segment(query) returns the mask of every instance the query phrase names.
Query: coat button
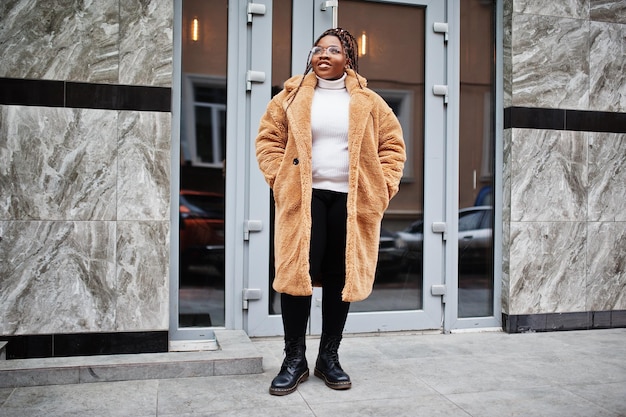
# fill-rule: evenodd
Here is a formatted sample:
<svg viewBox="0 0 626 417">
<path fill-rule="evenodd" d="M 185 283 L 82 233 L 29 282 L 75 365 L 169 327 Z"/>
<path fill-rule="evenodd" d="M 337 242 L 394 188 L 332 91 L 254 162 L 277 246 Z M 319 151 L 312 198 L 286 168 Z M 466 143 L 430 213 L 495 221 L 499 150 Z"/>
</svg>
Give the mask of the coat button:
<svg viewBox="0 0 626 417">
<path fill-rule="evenodd" d="M 297 159 L 296 157 L 293 161 L 294 166 L 295 165 L 298 165 L 299 163 L 298 157 Z"/>
</svg>

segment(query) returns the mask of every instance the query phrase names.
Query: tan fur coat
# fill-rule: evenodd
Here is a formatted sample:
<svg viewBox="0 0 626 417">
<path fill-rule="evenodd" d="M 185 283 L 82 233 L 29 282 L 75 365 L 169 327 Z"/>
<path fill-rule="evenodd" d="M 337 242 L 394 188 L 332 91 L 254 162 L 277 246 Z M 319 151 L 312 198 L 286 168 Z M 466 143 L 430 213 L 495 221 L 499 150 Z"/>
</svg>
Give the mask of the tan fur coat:
<svg viewBox="0 0 626 417">
<path fill-rule="evenodd" d="M 303 76 L 293 77 L 285 82 L 285 88 L 271 100 L 260 122 L 259 133 L 256 139 L 256 155 L 260 169 L 275 194 L 275 262 L 276 272 L 273 286 L 276 291 L 298 296 L 311 295 L 313 286 L 309 272 L 309 254 L 311 231 L 312 153 L 311 106 L 317 79 L 312 71 L 306 77 L 292 103 L 287 106 Z M 405 159 L 405 147 L 400 124 L 391 109 L 381 97 L 366 87 L 366 80 L 347 69 L 346 86 L 351 97 L 350 106 L 348 145 L 349 153 L 349 188 L 347 202 L 346 280 L 342 295 L 345 302 L 359 301 L 368 297 L 372 290 L 377 262 L 381 220 L 391 198 L 397 193 Z"/>
</svg>

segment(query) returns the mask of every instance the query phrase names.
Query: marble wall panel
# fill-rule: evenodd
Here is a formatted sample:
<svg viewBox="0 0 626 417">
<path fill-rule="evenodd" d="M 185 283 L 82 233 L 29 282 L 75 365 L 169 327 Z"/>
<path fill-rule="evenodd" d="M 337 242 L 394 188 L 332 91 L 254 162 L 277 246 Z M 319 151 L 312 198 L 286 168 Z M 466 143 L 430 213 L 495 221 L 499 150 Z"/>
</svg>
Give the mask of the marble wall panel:
<svg viewBox="0 0 626 417">
<path fill-rule="evenodd" d="M 510 254 L 510 287 L 509 314 L 529 314 L 563 312 L 585 311 L 586 274 L 586 238 L 587 228 L 585 222 L 512 222 L 511 227 Z"/>
<path fill-rule="evenodd" d="M 151 0 L 129 0 L 120 2 L 120 46 L 119 83 L 124 84 L 130 84 L 160 86 L 167 87 L 171 86 L 173 54 L 173 1 Z"/>
<path fill-rule="evenodd" d="M 168 330 L 169 319 L 169 221 L 117 221 L 117 251 L 118 265 L 117 276 L 118 284 L 116 289 L 117 297 L 116 330 L 121 331 L 152 330 Z"/>
<path fill-rule="evenodd" d="M 559 17 L 519 14 L 513 14 L 512 33 L 512 105 L 519 106 L 550 108 L 587 109 L 589 98 L 589 22 L 577 19 Z"/>
<path fill-rule="evenodd" d="M 618 23 L 626 24 L 626 2 L 623 0 L 590 0 L 590 19 L 596 21 L 600 21 Z"/>
<path fill-rule="evenodd" d="M 503 70 L 503 107 L 506 108 L 512 106 L 512 0 L 504 0 L 503 9 L 503 20 L 502 24 L 503 28 L 502 50 Z"/>
<path fill-rule="evenodd" d="M 115 226 L 114 222 L 12 221 L 0 221 L 0 290 L 0 334 L 10 335 L 29 334 L 64 333 L 114 330 L 116 302 L 115 273 Z"/>
<path fill-rule="evenodd" d="M 585 220 L 587 203 L 587 133 L 580 132 L 522 129 L 514 129 L 510 153 L 511 197 L 511 221 L 552 221 Z"/>
<path fill-rule="evenodd" d="M 167 113 L 145 112 L 132 112 L 122 111 L 119 116 L 119 154 L 117 186 L 117 220 L 169 220 L 170 188 L 170 159 L 171 115 Z"/>
<path fill-rule="evenodd" d="M 511 232 L 510 234 L 511 223 L 505 221 L 503 224 L 503 229 L 502 244 L 503 248 L 502 253 L 501 287 L 501 292 L 500 296 L 501 300 L 501 311 L 505 313 L 509 314 L 510 308 L 510 240 Z M 497 277 L 497 272 L 495 276 Z"/>
<path fill-rule="evenodd" d="M 501 174 L 502 178 L 502 220 L 503 224 L 502 229 L 502 283 L 501 296 L 502 312 L 509 312 L 510 278 L 510 248 L 511 200 L 511 149 L 513 129 L 506 129 L 503 133 L 503 165 Z"/>
<path fill-rule="evenodd" d="M 119 0 L 100 0 L 96 2 L 76 0 L 15 0 L 0 2 L 0 57 L 0 77 L 45 79 L 115 83 L 118 79 L 118 62 Z"/>
<path fill-rule="evenodd" d="M 590 22 L 590 43 L 589 76 L 590 84 L 589 109 L 601 111 L 626 112 L 626 26 L 622 24 Z"/>
<path fill-rule="evenodd" d="M 1 106 L 0 111 L 0 187 L 3 191 L 0 203 L 0 219 L 25 220 L 113 220 L 115 216 L 115 197 L 117 146 L 117 111 L 16 106 Z"/>
<path fill-rule="evenodd" d="M 626 191 L 626 134 L 596 133 L 589 133 L 588 155 L 589 160 L 588 177 L 589 184 L 588 201 L 588 220 L 593 221 L 626 221 L 626 205 L 625 201 Z"/>
<path fill-rule="evenodd" d="M 626 310 L 626 222 L 590 222 L 587 227 L 588 231 L 587 266 L 587 297 L 586 311 Z"/>
<path fill-rule="evenodd" d="M 512 159 L 512 155 L 513 135 L 514 129 L 506 129 L 503 134 L 502 140 L 503 144 L 502 172 L 500 173 L 502 180 L 502 216 L 504 222 L 511 222 L 511 209 L 512 171 L 511 171 L 514 166 Z"/>
<path fill-rule="evenodd" d="M 579 19 L 587 19 L 589 16 L 589 0 L 559 0 L 555 1 L 535 0 L 514 0 L 514 12 L 519 13 L 552 16 L 569 17 Z"/>
</svg>

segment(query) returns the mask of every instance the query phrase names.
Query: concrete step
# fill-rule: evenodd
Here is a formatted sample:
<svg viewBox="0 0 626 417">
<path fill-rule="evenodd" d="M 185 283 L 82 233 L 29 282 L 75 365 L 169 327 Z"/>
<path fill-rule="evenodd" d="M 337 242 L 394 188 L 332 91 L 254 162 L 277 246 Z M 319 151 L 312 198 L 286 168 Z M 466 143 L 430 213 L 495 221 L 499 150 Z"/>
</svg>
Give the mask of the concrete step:
<svg viewBox="0 0 626 417">
<path fill-rule="evenodd" d="M 0 361 L 0 388 L 9 388 L 31 386 L 72 384 L 97 382 L 196 377 L 254 374 L 263 373 L 262 357 L 243 330 L 214 330 L 219 350 L 196 352 L 176 352 L 68 357 L 61 357 L 34 359 L 4 360 Z"/>
</svg>

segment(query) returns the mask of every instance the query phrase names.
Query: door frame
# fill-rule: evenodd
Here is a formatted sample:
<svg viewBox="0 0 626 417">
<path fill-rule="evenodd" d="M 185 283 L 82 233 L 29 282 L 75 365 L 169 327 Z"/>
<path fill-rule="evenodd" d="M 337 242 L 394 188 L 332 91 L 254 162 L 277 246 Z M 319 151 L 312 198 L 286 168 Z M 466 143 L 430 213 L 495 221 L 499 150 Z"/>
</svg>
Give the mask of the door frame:
<svg viewBox="0 0 626 417">
<path fill-rule="evenodd" d="M 225 328 L 247 330 L 250 335 L 282 334 L 282 324 L 280 315 L 269 316 L 262 325 L 254 324 L 254 311 L 244 310 L 244 289 L 253 287 L 252 270 L 255 276 L 264 272 L 250 267 L 250 247 L 242 238 L 245 232 L 244 219 L 250 218 L 250 188 L 261 183 L 250 184 L 248 176 L 252 173 L 259 175 L 254 154 L 255 121 L 250 114 L 251 98 L 244 81 L 249 64 L 248 46 L 254 38 L 246 20 L 247 2 L 242 0 L 228 0 L 228 76 L 227 133 L 230 138 L 248 138 L 244 140 L 229 140 L 227 144 L 226 192 L 225 293 Z M 442 305 L 441 329 L 445 332 L 469 329 L 501 328 L 502 234 L 502 177 L 497 174 L 494 179 L 494 317 L 459 319 L 457 314 L 458 256 L 456 241 L 458 204 L 458 165 L 459 109 L 457 104 L 459 95 L 460 27 L 460 0 L 445 0 L 447 21 L 449 25 L 449 40 L 445 54 L 444 70 L 438 74 L 447 78 L 449 103 L 445 108 L 444 154 L 445 168 L 439 159 L 430 161 L 441 165 L 446 184 L 438 189 L 431 190 L 424 184 L 424 193 L 433 191 L 442 202 L 442 219 L 432 215 L 424 221 L 444 221 L 448 227 L 448 240 L 444 247 L 444 269 L 441 274 L 441 283 L 448 290 Z M 178 205 L 180 153 L 181 72 L 182 0 L 174 0 L 172 103 L 172 121 L 170 229 L 170 308 L 169 342 L 189 340 L 215 340 L 213 328 L 178 328 L 178 240 L 175 236 L 179 229 Z M 312 18 L 303 22 L 293 18 L 292 30 L 293 43 L 310 45 L 315 35 L 331 25 L 332 13 L 319 11 L 319 0 L 294 0 L 294 13 L 320 14 L 317 22 L 326 22 L 314 26 Z M 496 50 L 495 109 L 501 109 L 503 100 L 502 28 L 503 12 L 502 0 L 496 2 Z M 372 317 L 393 314 L 401 322 L 399 312 L 351 313 L 346 326 L 346 332 L 369 332 L 379 328 L 372 326 Z M 502 111 L 495 111 L 495 173 L 502 173 Z M 264 107 L 271 97 L 270 83 L 255 84 L 251 87 L 261 91 L 258 102 Z M 292 52 L 292 67 L 297 74 L 306 58 L 306 47 Z M 255 0 L 267 6 L 266 15 L 257 19 L 256 26 L 260 27 L 262 19 L 269 20 L 269 43 L 271 49 L 271 0 Z M 249 305 L 269 305 L 266 285 L 259 301 L 249 301 Z M 269 239 L 268 227 L 253 235 L 254 239 Z M 254 204 L 269 207 L 269 192 L 265 201 L 254 200 Z M 430 81 L 426 77 L 426 97 L 436 101 L 430 94 Z M 314 293 L 313 309 L 322 292 L 317 288 Z M 442 36 L 429 31 L 428 9 L 426 33 L 430 36 Z M 420 2 L 427 7 L 438 0 L 425 0 Z M 267 75 L 271 70 L 271 60 L 265 60 Z M 268 252 L 260 252 L 256 259 L 269 256 Z M 392 3 L 413 3 L 409 1 L 388 1 Z M 379 330 L 395 330 L 382 326 Z M 357 314 L 362 316 L 357 321 L 353 318 Z M 409 330 L 402 326 L 396 330 Z M 430 239 L 441 238 L 434 234 Z"/>
<path fill-rule="evenodd" d="M 425 126 L 426 138 L 432 138 L 425 143 L 424 169 L 425 175 L 424 192 L 428 197 L 424 207 L 425 224 L 442 221 L 446 196 L 444 180 L 446 176 L 445 157 L 445 141 L 433 139 L 445 137 L 446 107 L 441 96 L 432 94 L 432 85 L 445 83 L 445 71 L 440 70 L 446 66 L 446 48 L 443 35 L 432 30 L 434 22 L 445 21 L 445 3 L 433 0 L 413 0 L 397 1 L 381 0 L 380 3 L 413 5 L 417 7 L 426 7 L 425 22 L 426 63 L 425 76 Z M 443 315 L 442 295 L 431 295 L 430 286 L 444 284 L 444 244 L 441 233 L 435 233 L 427 226 L 424 235 L 424 257 L 433 261 L 424 265 L 423 310 L 350 313 L 345 328 L 346 333 L 407 330 L 442 329 Z M 250 239 L 246 244 L 245 262 L 247 271 L 254 274 L 243 274 L 245 282 L 244 287 L 260 291 L 259 299 L 248 302 L 248 308 L 244 314 L 244 327 L 250 336 L 269 336 L 283 334 L 281 315 L 269 315 L 268 310 L 269 303 L 268 284 L 269 279 L 267 242 L 269 242 L 269 231 L 266 226 L 261 231 L 250 235 Z M 269 190 L 253 159 L 254 153 L 254 140 L 258 126 L 253 123 L 259 120 L 271 97 L 270 82 L 251 85 L 251 93 L 245 97 L 251 114 L 245 118 L 253 121 L 248 127 L 249 168 L 248 175 L 249 184 L 245 187 L 256 207 L 248 204 L 245 218 L 261 219 L 265 226 L 269 204 Z M 298 73 L 306 60 L 306 52 L 316 36 L 332 24 L 332 10 L 321 11 L 317 0 L 293 1 L 292 69 L 294 73 Z M 250 41 L 251 55 L 250 69 L 266 71 L 267 79 L 271 79 L 271 59 L 263 58 L 256 53 L 261 50 L 271 51 L 271 0 L 261 0 L 267 7 L 266 14 L 246 27 Z M 309 332 L 316 335 L 321 329 L 321 289 L 314 289 Z M 304 21 L 297 16 L 312 16 Z"/>
<path fill-rule="evenodd" d="M 458 317 L 458 244 L 446 246 L 446 288 L 455 294 L 447 298 L 443 329 L 445 333 L 476 329 L 486 330 L 493 329 L 498 331 L 502 329 L 501 302 L 502 280 L 502 247 L 503 207 L 502 196 L 503 144 L 503 108 L 503 0 L 495 0 L 495 51 L 494 110 L 495 133 L 494 150 L 494 190 L 493 265 L 493 316 L 462 318 Z M 458 243 L 458 219 L 459 205 L 458 201 L 459 189 L 459 133 L 460 109 L 457 105 L 448 107 L 449 114 L 446 123 L 448 148 L 446 152 L 448 175 L 446 186 L 450 197 L 446 206 L 446 218 L 452 220 L 448 222 L 450 234 L 449 238 Z M 447 70 L 449 77 L 449 99 L 451 103 L 460 103 L 460 61 L 461 57 L 460 40 L 460 4 L 462 0 L 445 0 L 448 12 L 449 32 L 449 45 Z"/>
</svg>

